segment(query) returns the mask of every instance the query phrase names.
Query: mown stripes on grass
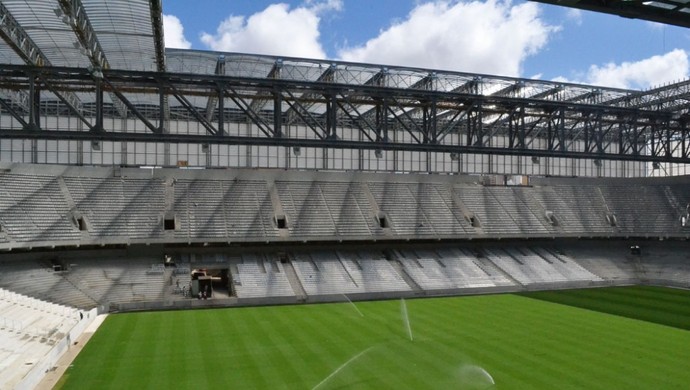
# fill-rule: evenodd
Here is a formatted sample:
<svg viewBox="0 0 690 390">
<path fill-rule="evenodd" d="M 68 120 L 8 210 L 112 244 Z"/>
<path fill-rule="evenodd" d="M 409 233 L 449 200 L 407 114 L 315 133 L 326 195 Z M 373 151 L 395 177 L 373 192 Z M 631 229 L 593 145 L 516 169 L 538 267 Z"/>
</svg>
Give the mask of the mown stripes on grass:
<svg viewBox="0 0 690 390">
<path fill-rule="evenodd" d="M 545 291 L 524 293 L 523 296 L 577 307 L 675 327 L 686 330 L 690 330 L 690 291 L 686 290 L 649 286 L 627 286 L 620 287 L 558 291 Z"/>
<path fill-rule="evenodd" d="M 322 382 L 318 389 L 341 388 L 381 389 L 492 388 L 489 378 L 501 389 L 539 389 L 684 388 L 690 380 L 687 364 L 690 359 L 690 331 L 574 306 L 576 292 L 560 291 L 539 297 L 555 301 L 561 293 L 566 304 L 514 295 L 480 296 L 407 300 L 407 308 L 414 341 L 410 341 L 401 316 L 399 301 L 355 302 L 363 317 L 349 304 L 332 304 L 119 314 L 108 318 L 65 375 L 60 385 L 66 389 L 97 388 L 193 388 L 222 386 L 246 389 L 310 389 Z M 621 302 L 629 304 L 639 301 L 651 316 L 649 300 L 664 300 L 666 289 L 596 290 L 603 295 L 604 308 L 621 310 Z M 677 307 L 680 318 L 687 318 L 681 295 L 669 290 L 667 311 Z M 583 291 L 583 302 L 590 304 L 598 299 Z"/>
</svg>

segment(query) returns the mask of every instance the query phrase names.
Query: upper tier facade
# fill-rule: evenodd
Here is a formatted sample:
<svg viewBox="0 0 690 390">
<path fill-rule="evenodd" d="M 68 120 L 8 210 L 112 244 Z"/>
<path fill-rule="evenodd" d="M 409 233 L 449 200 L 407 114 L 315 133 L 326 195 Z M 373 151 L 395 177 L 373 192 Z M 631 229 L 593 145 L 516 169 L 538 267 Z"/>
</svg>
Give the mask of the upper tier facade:
<svg viewBox="0 0 690 390">
<path fill-rule="evenodd" d="M 682 225 L 690 198 L 690 177 L 627 179 L 535 178 L 527 186 L 491 185 L 481 176 L 376 174 L 243 169 L 206 170 L 110 168 L 10 164 L 0 167 L 0 249 L 136 244 L 218 244 L 408 240 L 458 240 L 524 238 L 595 237 L 690 238 L 690 230 Z"/>
</svg>

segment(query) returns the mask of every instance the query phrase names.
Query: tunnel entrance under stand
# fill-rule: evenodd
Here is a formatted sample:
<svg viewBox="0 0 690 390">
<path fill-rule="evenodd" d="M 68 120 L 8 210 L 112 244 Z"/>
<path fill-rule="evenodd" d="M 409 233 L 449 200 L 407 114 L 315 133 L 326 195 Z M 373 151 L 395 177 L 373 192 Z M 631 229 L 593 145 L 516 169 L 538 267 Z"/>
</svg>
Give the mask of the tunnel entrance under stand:
<svg viewBox="0 0 690 390">
<path fill-rule="evenodd" d="M 228 268 L 200 268 L 192 270 L 191 281 L 191 293 L 193 298 L 209 299 L 213 297 L 226 297 L 230 295 L 230 292 L 228 286 L 229 281 L 228 272 Z"/>
</svg>

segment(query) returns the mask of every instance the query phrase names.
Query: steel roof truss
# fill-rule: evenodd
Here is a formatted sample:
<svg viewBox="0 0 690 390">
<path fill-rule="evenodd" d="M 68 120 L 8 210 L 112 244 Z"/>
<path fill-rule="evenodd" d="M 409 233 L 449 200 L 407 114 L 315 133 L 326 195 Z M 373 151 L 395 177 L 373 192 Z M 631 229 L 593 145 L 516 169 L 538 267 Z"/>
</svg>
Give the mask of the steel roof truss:
<svg viewBox="0 0 690 390">
<path fill-rule="evenodd" d="M 6 99 L 0 99 L 0 105 L 15 119 L 21 124 L 24 129 L 29 128 L 29 125 L 20 113 L 19 113 L 9 104 L 4 100 Z"/>
<path fill-rule="evenodd" d="M 216 107 L 216 105 L 219 100 L 219 96 L 222 92 L 221 88 L 218 88 L 215 90 L 216 94 L 211 94 L 208 98 L 205 113 L 206 113 L 205 117 L 207 122 L 212 122 L 213 118 Z M 225 56 L 220 55 L 222 56 L 218 56 L 214 73 L 217 75 L 225 75 L 225 63 L 226 65 Z M 219 110 L 218 113 L 219 117 L 225 114 Z M 253 110 L 256 111 L 256 109 Z"/>
<path fill-rule="evenodd" d="M 18 55 L 28 64 L 39 67 L 52 65 L 43 53 L 4 5 L 0 2 L 0 36 L 13 50 Z M 80 99 L 73 93 L 68 91 L 59 92 L 45 79 L 44 83 L 53 94 L 60 100 L 76 115 L 88 126 L 91 127 L 89 123 L 84 118 L 80 111 L 81 103 Z"/>
<path fill-rule="evenodd" d="M 186 97 L 182 94 L 172 85 L 168 85 L 167 88 L 170 89 L 171 93 L 186 109 L 197 121 L 199 121 L 209 134 L 214 135 L 218 135 L 219 131 L 207 120 L 205 116 L 200 113 L 189 101 Z"/>
<path fill-rule="evenodd" d="M 156 54 L 156 59 L 157 71 L 162 72 L 166 71 L 165 58 L 165 48 L 162 15 L 162 4 L 161 0 L 150 0 L 150 12 L 152 19 L 152 29 L 154 38 L 154 42 Z"/>
<path fill-rule="evenodd" d="M 375 129 L 375 126 L 364 117 L 360 114 L 355 105 L 350 102 L 348 96 L 341 94 L 342 99 L 337 100 L 338 104 L 342 111 L 359 130 L 369 141 L 373 142 L 375 141 L 365 129 L 362 125 L 362 121 L 370 129 Z M 357 116 L 352 115 L 345 106 L 346 103 L 349 106 Z"/>
<path fill-rule="evenodd" d="M 314 116 L 310 113 L 308 109 L 304 107 L 291 91 L 287 90 L 286 93 L 291 98 L 285 101 L 289 106 L 290 110 L 302 120 L 303 124 L 307 126 L 315 135 L 321 139 L 326 139 L 328 135 L 326 130 Z"/>
<path fill-rule="evenodd" d="M 392 116 L 403 128 L 412 138 L 417 144 L 422 143 L 420 140 L 405 122 L 405 121 L 400 118 L 391 107 L 387 105 L 388 112 L 390 112 Z M 414 121 L 408 122 L 415 126 L 417 133 L 421 132 L 416 125 Z M 403 115 L 407 114 L 403 109 Z M 410 119 L 408 115 L 407 119 Z"/>
<path fill-rule="evenodd" d="M 146 127 L 154 133 L 162 133 L 161 128 L 154 126 L 137 108 L 137 107 L 128 100 L 105 76 L 102 80 L 109 88 L 109 92 L 115 95 L 119 101 L 125 105 L 138 119 L 142 121 Z"/>
<path fill-rule="evenodd" d="M 240 95 L 235 89 L 227 85 L 225 87 L 226 92 L 230 92 L 228 96 L 238 107 L 259 129 L 265 136 L 270 137 L 279 137 L 280 133 L 274 132 L 266 122 L 255 111 L 251 110 L 250 106 Z"/>
</svg>

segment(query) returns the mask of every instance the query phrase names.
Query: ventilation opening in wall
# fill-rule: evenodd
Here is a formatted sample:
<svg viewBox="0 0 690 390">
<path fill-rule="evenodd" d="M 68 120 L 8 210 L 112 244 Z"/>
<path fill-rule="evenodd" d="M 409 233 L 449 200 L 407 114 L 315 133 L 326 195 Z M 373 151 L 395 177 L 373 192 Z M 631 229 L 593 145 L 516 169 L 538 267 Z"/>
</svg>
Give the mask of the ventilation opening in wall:
<svg viewBox="0 0 690 390">
<path fill-rule="evenodd" d="M 164 217 L 163 220 L 163 227 L 165 231 L 169 231 L 176 230 L 177 225 L 176 222 L 175 214 L 171 212 L 167 212 Z"/>
<path fill-rule="evenodd" d="M 281 264 L 286 264 L 289 262 L 288 255 L 284 252 L 279 252 L 277 255 L 278 258 Z"/>
<path fill-rule="evenodd" d="M 173 219 L 169 219 L 168 218 L 164 219 L 164 230 L 175 230 L 175 221 L 173 217 Z"/>
<path fill-rule="evenodd" d="M 62 263 L 57 259 L 51 259 L 51 265 L 54 272 L 62 272 L 64 269 Z"/>
<path fill-rule="evenodd" d="M 275 218 L 275 222 L 278 229 L 287 229 L 287 221 L 285 216 L 283 215 L 276 215 Z"/>
<path fill-rule="evenodd" d="M 72 221 L 75 227 L 80 231 L 88 231 L 87 223 L 86 222 L 84 217 L 82 216 L 77 215 L 72 217 Z"/>
<path fill-rule="evenodd" d="M 380 228 L 388 228 L 390 227 L 389 222 L 385 214 L 386 213 L 379 213 L 375 218 Z"/>
</svg>

